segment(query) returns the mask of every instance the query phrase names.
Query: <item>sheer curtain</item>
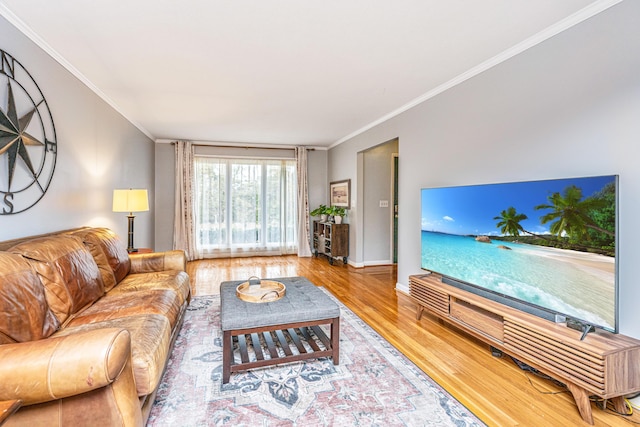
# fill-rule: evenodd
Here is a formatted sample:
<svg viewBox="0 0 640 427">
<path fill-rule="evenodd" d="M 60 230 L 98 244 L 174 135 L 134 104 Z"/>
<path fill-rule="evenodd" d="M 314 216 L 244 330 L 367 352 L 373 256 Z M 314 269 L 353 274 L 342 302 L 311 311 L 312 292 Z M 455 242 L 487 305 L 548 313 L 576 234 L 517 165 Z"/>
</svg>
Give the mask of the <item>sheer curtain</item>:
<svg viewBox="0 0 640 427">
<path fill-rule="evenodd" d="M 237 256 L 291 254 L 297 251 L 297 206 L 296 162 L 292 160 L 242 159 L 196 156 L 194 160 L 194 211 L 196 244 L 199 257 L 207 258 Z"/>
<path fill-rule="evenodd" d="M 193 175 L 193 147 L 191 142 L 185 141 L 174 141 L 175 151 L 175 197 L 174 220 L 174 229 L 173 248 L 184 250 L 188 260 L 196 259 L 197 253 L 194 238 L 193 207 L 193 193 L 192 189 Z"/>
<path fill-rule="evenodd" d="M 297 232 L 298 238 L 298 257 L 311 257 L 309 218 L 308 189 L 307 164 L 307 149 L 304 147 L 296 147 L 295 152 L 297 172 L 297 203 L 298 209 L 297 214 L 298 228 Z"/>
</svg>

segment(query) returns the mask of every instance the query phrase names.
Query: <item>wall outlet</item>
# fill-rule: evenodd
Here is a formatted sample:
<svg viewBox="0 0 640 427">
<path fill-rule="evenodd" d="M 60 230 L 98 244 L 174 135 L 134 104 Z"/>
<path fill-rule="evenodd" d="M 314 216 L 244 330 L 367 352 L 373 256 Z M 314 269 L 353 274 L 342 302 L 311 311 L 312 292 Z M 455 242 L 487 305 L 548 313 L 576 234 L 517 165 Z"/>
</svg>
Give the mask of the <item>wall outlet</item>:
<svg viewBox="0 0 640 427">
<path fill-rule="evenodd" d="M 380 200 L 379 203 L 379 207 L 384 208 L 390 207 L 389 206 L 389 201 L 387 200 Z"/>
</svg>

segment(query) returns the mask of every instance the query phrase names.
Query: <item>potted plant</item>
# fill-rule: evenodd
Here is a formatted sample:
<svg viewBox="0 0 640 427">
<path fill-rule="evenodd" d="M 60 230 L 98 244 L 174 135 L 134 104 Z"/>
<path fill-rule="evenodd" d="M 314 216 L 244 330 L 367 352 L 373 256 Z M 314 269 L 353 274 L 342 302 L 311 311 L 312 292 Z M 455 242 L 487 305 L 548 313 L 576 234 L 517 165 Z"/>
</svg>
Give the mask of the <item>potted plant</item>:
<svg viewBox="0 0 640 427">
<path fill-rule="evenodd" d="M 312 211 L 310 213 L 311 216 L 320 216 L 321 222 L 323 222 L 327 220 L 327 216 L 329 213 L 330 208 L 329 208 L 325 205 L 321 204 L 321 205 Z"/>
<path fill-rule="evenodd" d="M 332 206 L 329 209 L 329 215 L 333 216 L 335 224 L 341 224 L 343 218 L 346 214 L 346 210 L 344 207 Z"/>
</svg>

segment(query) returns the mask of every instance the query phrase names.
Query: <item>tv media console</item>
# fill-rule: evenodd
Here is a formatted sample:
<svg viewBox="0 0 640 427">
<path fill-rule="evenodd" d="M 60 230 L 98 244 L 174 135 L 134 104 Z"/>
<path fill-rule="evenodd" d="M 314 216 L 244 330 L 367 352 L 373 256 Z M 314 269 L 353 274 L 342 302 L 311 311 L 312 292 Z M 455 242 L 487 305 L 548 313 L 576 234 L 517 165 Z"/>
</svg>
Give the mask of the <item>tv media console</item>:
<svg viewBox="0 0 640 427">
<path fill-rule="evenodd" d="M 600 330 L 590 333 L 582 340 L 580 331 L 566 327 L 565 323 L 556 323 L 515 309 L 442 282 L 442 277 L 435 273 L 409 276 L 409 296 L 418 306 L 416 316 L 419 320 L 424 310 L 453 325 L 494 347 L 514 357 L 565 384 L 574 397 L 579 412 L 584 422 L 594 425 L 590 397 L 594 395 L 611 401 L 618 412 L 627 413 L 624 396 L 640 391 L 640 341 L 620 334 L 615 334 Z"/>
</svg>

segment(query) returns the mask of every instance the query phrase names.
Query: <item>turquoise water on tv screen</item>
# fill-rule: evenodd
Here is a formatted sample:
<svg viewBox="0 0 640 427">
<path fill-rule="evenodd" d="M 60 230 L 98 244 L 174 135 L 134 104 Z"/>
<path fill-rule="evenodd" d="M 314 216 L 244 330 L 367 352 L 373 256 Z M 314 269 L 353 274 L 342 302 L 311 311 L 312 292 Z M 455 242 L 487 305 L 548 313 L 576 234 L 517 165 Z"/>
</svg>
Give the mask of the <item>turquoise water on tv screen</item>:
<svg viewBox="0 0 640 427">
<path fill-rule="evenodd" d="M 429 270 L 508 296 L 613 330 L 615 326 L 615 259 L 610 257 L 566 250 L 499 241 L 488 243 L 477 242 L 474 237 L 426 231 L 422 231 L 422 268 Z M 500 249 L 499 245 L 507 246 L 512 250 Z"/>
</svg>

